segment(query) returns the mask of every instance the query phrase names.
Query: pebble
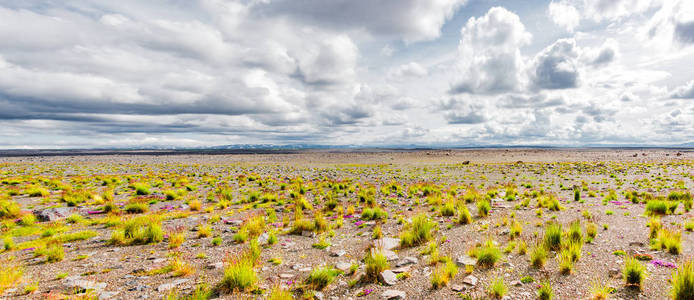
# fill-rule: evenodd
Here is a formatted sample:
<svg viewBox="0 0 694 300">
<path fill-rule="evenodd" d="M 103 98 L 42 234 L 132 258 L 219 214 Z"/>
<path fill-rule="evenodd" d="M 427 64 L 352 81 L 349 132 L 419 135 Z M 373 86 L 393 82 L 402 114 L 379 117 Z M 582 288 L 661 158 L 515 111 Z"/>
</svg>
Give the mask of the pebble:
<svg viewBox="0 0 694 300">
<path fill-rule="evenodd" d="M 179 285 L 189 281 L 189 279 L 179 279 L 172 282 L 163 284 L 162 284 L 157 287 L 157 291 L 161 292 L 163 291 L 167 291 L 176 287 Z"/>
<path fill-rule="evenodd" d="M 466 284 L 473 286 L 475 286 L 478 281 L 478 278 L 472 275 L 468 275 L 463 279 L 463 283 Z"/>
<path fill-rule="evenodd" d="M 384 284 L 390 286 L 396 284 L 397 280 L 396 274 L 390 270 L 384 270 L 386 271 L 382 271 L 379 275 L 379 281 Z"/>
<path fill-rule="evenodd" d="M 382 293 L 382 298 L 384 299 L 391 300 L 404 299 L 406 298 L 406 294 L 404 291 L 396 290 L 387 290 Z"/>
</svg>

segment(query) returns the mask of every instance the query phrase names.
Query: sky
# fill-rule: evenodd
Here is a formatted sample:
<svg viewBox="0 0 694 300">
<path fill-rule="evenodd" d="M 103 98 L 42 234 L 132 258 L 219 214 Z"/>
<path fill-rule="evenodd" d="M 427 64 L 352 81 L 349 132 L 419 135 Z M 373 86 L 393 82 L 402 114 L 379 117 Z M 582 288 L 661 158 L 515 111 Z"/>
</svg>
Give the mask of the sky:
<svg viewBox="0 0 694 300">
<path fill-rule="evenodd" d="M 584 146 L 589 145 L 673 145 L 694 142 L 694 0 L 563 0 L 559 1 L 443 0 L 69 0 L 0 0 L 0 148 L 200 147 L 242 144 L 365 146 L 411 145 L 444 147 L 502 145 Z"/>
</svg>

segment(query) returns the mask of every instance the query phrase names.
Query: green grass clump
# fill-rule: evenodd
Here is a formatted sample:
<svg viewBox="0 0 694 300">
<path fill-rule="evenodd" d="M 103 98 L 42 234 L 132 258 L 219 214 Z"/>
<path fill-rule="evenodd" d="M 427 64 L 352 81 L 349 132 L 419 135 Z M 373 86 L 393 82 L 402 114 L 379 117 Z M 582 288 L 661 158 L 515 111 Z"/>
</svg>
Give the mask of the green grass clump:
<svg viewBox="0 0 694 300">
<path fill-rule="evenodd" d="M 30 186 L 28 186 L 26 190 L 26 194 L 30 197 L 44 197 L 50 195 L 50 191 L 44 187 L 33 185 Z"/>
<path fill-rule="evenodd" d="M 657 250 L 663 250 L 675 255 L 681 253 L 681 231 L 672 231 L 665 228 L 661 228 L 658 232 L 655 239 L 651 239 L 651 248 Z"/>
<path fill-rule="evenodd" d="M 590 300 L 607 300 L 614 289 L 608 285 L 606 284 L 600 283 L 599 281 L 595 280 L 591 283 L 591 296 Z"/>
<path fill-rule="evenodd" d="M 523 228 L 520 222 L 519 222 L 515 220 L 510 224 L 509 230 L 509 234 L 511 238 L 515 238 L 519 237 L 523 230 Z"/>
<path fill-rule="evenodd" d="M 314 222 L 312 220 L 304 219 L 306 218 L 302 218 L 295 221 L 290 231 L 291 234 L 295 234 L 300 235 L 304 231 L 315 231 L 316 227 Z"/>
<path fill-rule="evenodd" d="M 370 249 L 366 256 L 364 260 L 365 264 L 365 271 L 367 276 L 372 279 L 376 279 L 381 272 L 385 270 L 390 268 L 390 266 L 385 255 L 380 251 L 374 249 Z"/>
<path fill-rule="evenodd" d="M 405 226 L 403 231 L 400 235 L 400 245 L 403 247 L 411 247 L 420 245 L 432 239 L 433 235 L 432 231 L 433 231 L 436 225 L 426 214 L 419 214 L 413 218 L 411 223 L 406 225 Z"/>
<path fill-rule="evenodd" d="M 646 267 L 639 262 L 636 258 L 631 257 L 627 257 L 624 262 L 624 265 L 622 271 L 623 275 L 626 285 L 631 286 L 636 286 L 640 289 L 642 286 L 642 284 L 646 277 Z"/>
<path fill-rule="evenodd" d="M 560 253 L 561 254 L 557 256 L 557 258 L 559 265 L 559 270 L 562 275 L 566 275 L 571 274 L 571 273 L 573 269 L 573 264 L 574 262 L 571 256 L 571 255 L 567 249 L 563 249 Z"/>
<path fill-rule="evenodd" d="M 8 235 L 8 236 L 3 237 L 3 247 L 5 251 L 10 251 L 15 249 L 16 247 L 15 243 L 12 237 Z"/>
<path fill-rule="evenodd" d="M 4 291 L 10 288 L 17 282 L 20 280 L 23 274 L 23 268 L 14 264 L 3 261 L 0 265 L 0 294 L 4 293 Z"/>
<path fill-rule="evenodd" d="M 597 224 L 591 222 L 587 224 L 586 225 L 586 241 L 588 242 L 592 242 L 595 238 L 597 235 L 598 228 Z"/>
<path fill-rule="evenodd" d="M 16 218 L 20 216 L 21 214 L 21 207 L 17 202 L 10 200 L 0 200 L 0 218 Z"/>
<path fill-rule="evenodd" d="M 457 223 L 462 224 L 468 224 L 472 223 L 472 217 L 466 205 L 465 204 L 461 204 L 458 209 L 458 212 Z"/>
<path fill-rule="evenodd" d="M 446 201 L 440 208 L 440 212 L 441 216 L 452 216 L 454 215 L 456 210 L 453 201 Z"/>
<path fill-rule="evenodd" d="M 491 239 L 488 239 L 482 246 L 478 247 L 474 250 L 474 255 L 477 259 L 477 264 L 483 267 L 493 267 L 497 261 L 501 258 L 501 252 Z"/>
<path fill-rule="evenodd" d="M 52 245 L 47 248 L 45 253 L 46 257 L 46 261 L 49 263 L 59 262 L 63 260 L 65 255 L 64 249 L 63 248 L 61 244 L 55 244 L 53 245 Z"/>
<path fill-rule="evenodd" d="M 160 221 L 156 218 L 145 216 L 142 216 L 133 218 L 122 224 L 122 229 L 117 229 L 112 232 L 110 244 L 129 245 L 134 245 L 158 243 L 162 241 L 164 236 L 163 231 L 161 228 Z"/>
<path fill-rule="evenodd" d="M 386 211 L 379 207 L 376 207 L 372 208 L 366 208 L 362 211 L 361 218 L 361 219 L 366 220 L 373 220 L 386 219 L 388 218 L 388 214 Z"/>
<path fill-rule="evenodd" d="M 138 195 L 148 195 L 151 193 L 149 184 L 138 182 L 139 183 L 134 183 L 133 182 L 132 187 L 135 191 L 135 194 Z"/>
<path fill-rule="evenodd" d="M 673 300 L 689 300 L 694 299 L 694 261 L 688 260 L 680 264 L 678 268 L 672 272 L 671 283 L 671 289 L 670 294 Z"/>
<path fill-rule="evenodd" d="M 479 216 L 482 217 L 487 217 L 491 209 L 491 205 L 488 199 L 478 199 L 477 202 L 477 211 Z"/>
<path fill-rule="evenodd" d="M 450 280 L 454 279 L 458 272 L 458 268 L 456 264 L 448 257 L 444 257 L 440 260 L 444 263 L 439 265 L 432 273 L 431 283 L 433 288 L 437 289 L 441 287 L 446 286 Z"/>
<path fill-rule="evenodd" d="M 312 244 L 312 247 L 317 249 L 321 249 L 322 250 L 327 248 L 331 246 L 331 243 L 325 240 L 325 237 L 321 236 L 321 237 L 318 243 L 316 243 Z"/>
<path fill-rule="evenodd" d="M 532 266 L 536 268 L 542 268 L 545 264 L 546 260 L 548 256 L 548 251 L 545 247 L 544 245 L 538 244 L 531 250 L 530 255 L 530 261 Z"/>
<path fill-rule="evenodd" d="M 267 300 L 292 300 L 294 299 L 293 295 L 291 291 L 280 287 L 279 285 L 275 285 L 271 290 Z"/>
<path fill-rule="evenodd" d="M 134 202 L 126 205 L 124 208 L 125 211 L 130 214 L 135 214 L 144 213 L 149 211 L 149 206 L 147 203 L 139 202 Z"/>
<path fill-rule="evenodd" d="M 225 268 L 223 277 L 219 285 L 220 290 L 227 293 L 236 292 L 243 292 L 248 291 L 257 284 L 258 278 L 254 269 L 254 264 L 251 260 L 243 258 L 239 258 L 232 261 Z"/>
<path fill-rule="evenodd" d="M 570 227 L 567 236 L 569 240 L 569 242 L 576 243 L 582 243 L 583 241 L 583 236 L 581 226 L 579 221 L 575 221 L 570 224 Z"/>
<path fill-rule="evenodd" d="M 492 282 L 488 288 L 487 292 L 489 296 L 495 299 L 499 299 L 503 298 L 506 294 L 508 290 L 504 282 L 503 277 L 496 277 Z"/>
<path fill-rule="evenodd" d="M 645 212 L 646 215 L 666 215 L 674 213 L 679 203 L 679 202 L 675 201 L 657 200 L 651 200 L 646 203 Z"/>
<path fill-rule="evenodd" d="M 544 281 L 540 286 L 540 287 L 537 292 L 538 298 L 538 300 L 551 300 L 553 297 L 553 291 L 551 285 L 549 281 Z"/>
<path fill-rule="evenodd" d="M 314 290 L 322 290 L 333 282 L 336 277 L 342 273 L 342 272 L 332 267 L 326 266 L 314 268 L 309 275 L 305 282 Z"/>
<path fill-rule="evenodd" d="M 545 227 L 544 240 L 544 244 L 547 249 L 552 250 L 559 250 L 561 246 L 562 238 L 562 228 L 561 224 L 554 223 L 550 223 Z"/>
</svg>

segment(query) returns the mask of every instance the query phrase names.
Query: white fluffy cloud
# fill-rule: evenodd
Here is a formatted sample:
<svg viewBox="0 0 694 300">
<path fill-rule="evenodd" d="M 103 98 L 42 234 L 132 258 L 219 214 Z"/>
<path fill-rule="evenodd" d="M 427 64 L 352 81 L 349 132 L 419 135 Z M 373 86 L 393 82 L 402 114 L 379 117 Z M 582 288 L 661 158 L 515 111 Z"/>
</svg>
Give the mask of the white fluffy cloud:
<svg viewBox="0 0 694 300">
<path fill-rule="evenodd" d="M 501 7 L 493 7 L 483 16 L 479 18 L 470 18 L 461 31 L 461 38 L 459 46 L 458 70 L 459 78 L 451 88 L 451 93 L 479 93 L 484 94 L 511 91 L 518 89 L 522 80 L 520 72 L 524 68 L 519 48 L 531 41 L 531 34 L 526 31 L 524 26 L 517 15 Z"/>
<path fill-rule="evenodd" d="M 553 22 L 558 25 L 561 26 L 570 32 L 573 32 L 575 28 L 579 25 L 580 21 L 580 15 L 578 11 L 574 6 L 569 3 L 565 2 L 557 2 L 551 1 L 548 7 L 548 13 Z"/>
<path fill-rule="evenodd" d="M 506 144 L 665 143 L 693 141 L 694 109 L 687 99 L 694 98 L 694 87 L 688 67 L 694 57 L 692 3 L 685 0 L 640 1 L 558 0 L 530 4 L 530 9 L 516 12 L 481 2 L 466 6 L 466 0 L 323 0 L 206 0 L 159 2 L 131 0 L 113 1 L 88 0 L 75 2 L 45 1 L 38 5 L 29 0 L 0 3 L 0 147 L 191 146 L 264 143 L 288 144 L 413 145 L 444 146 Z"/>
</svg>

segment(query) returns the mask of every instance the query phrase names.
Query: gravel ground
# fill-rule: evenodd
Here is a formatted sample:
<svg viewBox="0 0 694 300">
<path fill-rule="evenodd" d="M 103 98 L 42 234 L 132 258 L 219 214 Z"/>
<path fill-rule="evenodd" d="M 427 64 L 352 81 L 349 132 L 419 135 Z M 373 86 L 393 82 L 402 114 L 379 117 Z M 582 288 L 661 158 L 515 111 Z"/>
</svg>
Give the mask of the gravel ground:
<svg viewBox="0 0 694 300">
<path fill-rule="evenodd" d="M 157 244 L 115 247 L 107 242 L 113 229 L 100 225 L 71 225 L 69 231 L 92 230 L 99 234 L 87 240 L 64 243 L 65 259 L 56 263 L 46 263 L 44 257 L 35 257 L 32 250 L 17 249 L 0 254 L 2 261 L 11 260 L 24 268 L 24 278 L 1 297 L 41 299 L 74 292 L 69 286 L 70 277 L 106 285 L 93 295 L 114 299 L 160 299 L 168 293 L 162 285 L 178 283 L 173 289 L 181 294 L 189 293 L 200 283 L 214 285 L 222 279 L 224 271 L 219 266 L 226 256 L 243 251 L 249 245 L 233 243 L 232 237 L 242 221 L 266 210 L 242 204 L 204 212 L 216 203 L 204 201 L 215 188 L 204 184 L 203 178 L 210 177 L 230 185 L 237 199 L 245 199 L 248 190 L 271 191 L 282 199 L 289 199 L 289 191 L 279 189 L 279 183 L 300 176 L 308 184 L 323 180 L 348 181 L 354 184 L 373 184 L 379 191 L 382 184 L 397 182 L 406 188 L 416 183 L 429 182 L 443 187 L 475 185 L 481 190 L 508 183 L 516 184 L 519 193 L 542 190 L 556 195 L 564 209 L 556 212 L 544 209 L 542 217 L 536 216 L 535 199 L 528 208 L 517 207 L 522 201 L 495 201 L 489 217 L 478 217 L 474 202 L 467 205 L 474 218 L 473 224 L 449 226 L 452 217 L 440 217 L 420 194 L 413 197 L 377 194 L 376 200 L 390 215 L 382 225 L 383 236 L 397 238 L 403 226 L 396 221 L 399 216 L 406 219 L 423 212 L 439 224 L 438 238 L 445 236 L 447 241 L 439 245 L 439 253 L 455 260 L 475 245 L 492 237 L 502 250 L 509 242 L 508 226 L 499 225 L 513 213 L 523 228 L 520 239 L 532 244 L 535 231 L 542 235 L 543 227 L 537 225 L 552 220 L 567 225 L 574 220 L 586 222 L 585 211 L 600 228 L 594 242 L 583 245 L 582 254 L 570 275 L 560 275 L 556 254 L 551 252 L 544 269 L 530 267 L 528 255 L 520 255 L 515 251 L 507 254 L 492 268 L 476 267 L 471 275 L 479 279 L 475 286 L 464 285 L 464 267 L 445 287 L 433 289 L 430 282 L 432 267 L 420 252 L 423 247 L 395 249 L 399 259 L 391 262 L 391 268 L 403 257 L 416 257 L 419 263 L 409 266 L 411 277 L 389 286 L 376 282 L 361 282 L 349 287 L 350 275 L 341 275 L 322 292 L 324 299 L 380 299 L 386 290 L 404 291 L 407 299 L 457 299 L 462 294 L 452 289 L 460 285 L 467 288 L 461 293 L 484 298 L 492 278 L 501 276 L 508 286 L 508 299 L 536 299 L 537 283 L 512 285 L 524 275 L 551 282 L 556 299 L 589 299 L 592 284 L 596 282 L 614 287 L 613 299 L 667 299 L 670 286 L 668 282 L 672 269 L 646 262 L 648 276 L 641 291 L 625 287 L 620 276 L 610 276 L 610 270 L 621 270 L 623 257 L 613 255 L 614 250 L 651 254 L 655 259 L 675 263 L 694 256 L 694 235 L 683 230 L 681 254 L 675 255 L 649 249 L 649 230 L 643 204 L 627 203 L 620 191 L 631 190 L 665 196 L 680 180 L 690 191 L 694 185 L 694 152 L 670 150 L 505 150 L 487 150 L 372 152 L 341 152 L 311 151 L 299 154 L 138 156 L 134 155 L 0 158 L 0 179 L 26 175 L 30 177 L 58 178 L 67 183 L 86 177 L 85 188 L 98 192 L 104 191 L 96 175 L 161 177 L 164 181 L 163 187 L 151 189 L 156 195 L 169 187 L 169 180 L 184 176 L 199 188 L 186 194 L 187 199 L 202 199 L 203 211 L 191 212 L 183 200 L 161 201 L 150 205 L 150 213 L 181 211 L 186 217 L 167 220 L 162 223 L 163 229 L 184 228 L 187 238 L 181 247 L 171 251 L 166 240 Z M 311 247 L 320 237 L 278 234 L 279 242 L 262 250 L 258 287 L 299 285 L 313 268 L 324 264 L 357 263 L 363 268 L 362 260 L 372 240 L 373 225 L 356 226 L 353 219 L 344 219 L 344 226 L 334 231 L 329 249 L 321 250 Z M 141 275 L 145 272 L 166 266 L 173 251 L 195 268 L 195 274 L 174 278 L 170 274 Z M 28 213 L 57 205 L 61 192 L 52 190 L 49 197 L 8 196 Z M 212 237 L 198 238 L 194 229 L 214 215 L 221 216 L 223 221 L 212 224 L 213 234 L 223 239 L 221 246 L 211 246 Z M 680 207 L 676 214 L 664 216 L 660 219 L 666 227 L 676 228 L 694 216 Z M 252 184 L 242 186 L 233 178 L 241 174 L 252 174 L 274 181 L 262 187 Z M 583 203 L 573 202 L 573 185 L 580 185 L 584 180 L 597 197 L 582 194 Z M 285 216 L 293 220 L 294 211 L 287 206 L 293 201 L 287 200 L 285 206 L 275 206 L 279 225 Z M 89 219 L 105 217 L 87 213 L 99 209 L 99 204 L 76 207 L 73 211 Z M 114 202 L 125 202 L 133 196 L 126 183 L 117 188 Z M 354 204 L 360 212 L 356 195 L 352 193 L 337 199 L 344 208 Z M 265 295 L 217 294 L 222 299 L 252 298 L 264 299 Z M 619 203 L 603 203 L 603 197 L 612 189 L 616 189 Z M 38 235 L 14 236 L 15 243 L 38 239 Z M 38 282 L 38 291 L 25 294 L 25 286 Z M 305 196 L 319 208 L 320 202 L 310 190 Z M 282 257 L 282 264 L 275 266 L 267 260 Z M 345 250 L 342 257 L 332 257 L 330 251 Z M 12 187 L 7 184 L 0 184 L 0 195 Z M 368 296 L 356 296 L 368 288 L 373 291 Z M 290 278 L 280 278 L 280 274 L 294 275 Z M 49 226 L 50 222 L 41 222 L 38 226 Z M 56 278 L 66 272 L 67 278 Z"/>
</svg>

